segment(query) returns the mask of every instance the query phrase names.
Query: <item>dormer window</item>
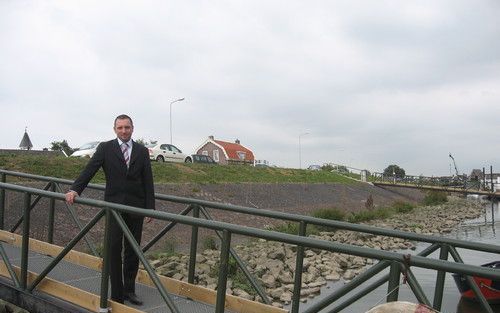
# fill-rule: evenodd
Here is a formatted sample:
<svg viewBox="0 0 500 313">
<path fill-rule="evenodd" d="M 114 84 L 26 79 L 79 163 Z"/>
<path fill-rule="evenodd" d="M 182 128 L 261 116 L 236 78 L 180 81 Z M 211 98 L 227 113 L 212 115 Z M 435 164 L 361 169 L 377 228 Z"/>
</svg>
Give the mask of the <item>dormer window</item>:
<svg viewBox="0 0 500 313">
<path fill-rule="evenodd" d="M 246 153 L 241 151 L 237 151 L 237 154 L 240 160 L 245 160 L 246 156 Z"/>
</svg>

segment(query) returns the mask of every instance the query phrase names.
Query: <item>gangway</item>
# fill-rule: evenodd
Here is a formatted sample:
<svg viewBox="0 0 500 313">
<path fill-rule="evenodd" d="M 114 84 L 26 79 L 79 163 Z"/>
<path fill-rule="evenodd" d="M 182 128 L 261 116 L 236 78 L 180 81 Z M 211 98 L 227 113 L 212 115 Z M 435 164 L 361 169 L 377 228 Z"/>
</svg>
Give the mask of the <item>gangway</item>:
<svg viewBox="0 0 500 313">
<path fill-rule="evenodd" d="M 72 184 L 68 180 L 0 170 L 0 228 L 5 230 L 4 219 L 7 207 L 6 192 L 12 193 L 23 200 L 21 221 L 15 225 L 22 225 L 22 234 L 14 234 L 15 230 L 3 232 L 0 247 L 0 254 L 3 261 L 1 282 L 9 286 L 15 296 L 36 296 L 45 292 L 44 288 L 61 290 L 65 293 L 72 295 L 75 306 L 85 305 L 88 311 L 104 313 L 111 307 L 114 313 L 136 308 L 118 306 L 108 301 L 107 240 L 104 240 L 103 259 L 96 261 L 95 268 L 101 268 L 98 296 L 88 298 L 75 294 L 70 287 L 54 287 L 51 275 L 57 275 L 56 267 L 63 261 L 83 259 L 73 248 L 103 217 L 107 223 L 112 218 L 116 219 L 145 268 L 139 277 L 139 283 L 154 286 L 159 296 L 156 300 L 166 305 L 171 312 L 181 312 L 178 301 L 194 300 L 213 305 L 210 309 L 217 313 L 228 312 L 285 312 L 281 309 L 226 295 L 229 259 L 230 255 L 236 260 L 241 269 L 245 271 L 245 265 L 231 247 L 232 234 L 280 242 L 295 246 L 296 258 L 291 313 L 299 312 L 303 267 L 306 248 L 364 257 L 379 260 L 376 264 L 307 309 L 302 313 L 317 313 L 328 307 L 328 312 L 339 312 L 382 285 L 387 284 L 387 302 L 398 300 L 398 290 L 403 273 L 417 301 L 440 310 L 444 295 L 444 282 L 446 273 L 459 273 L 465 275 L 485 312 L 493 312 L 471 276 L 477 276 L 500 280 L 500 274 L 497 270 L 464 263 L 458 251 L 464 249 L 500 254 L 500 246 L 388 229 L 268 210 L 251 208 L 196 199 L 156 194 L 157 200 L 186 204 L 186 209 L 179 214 L 148 210 L 81 197 L 76 200 L 76 204 L 94 208 L 99 212 L 84 225 L 77 226 L 82 230 L 63 247 L 51 247 L 54 251 L 41 250 L 35 253 L 52 257 L 35 272 L 32 267 L 35 262 L 30 260 L 34 253 L 29 248 L 45 245 L 30 238 L 30 213 L 41 199 L 49 199 L 49 231 L 54 223 L 52 208 L 55 202 L 64 203 L 64 193 L 58 191 L 59 184 Z M 192 229 L 188 285 L 170 285 L 152 269 L 143 252 L 150 243 L 141 249 L 130 233 L 119 213 L 129 213 L 152 217 L 157 220 L 169 222 L 159 234 L 159 238 L 177 224 L 189 225 Z M 413 255 L 381 250 L 329 241 L 305 236 L 308 224 L 380 236 L 394 237 L 429 244 L 425 249 Z M 216 231 L 221 238 L 219 273 L 216 292 L 209 296 L 201 293 L 192 282 L 195 271 L 198 231 L 200 227 Z M 254 215 L 298 223 L 299 233 L 294 235 L 212 220 L 206 208 Z M 436 282 L 433 299 L 429 299 L 412 270 L 413 266 L 436 271 Z M 6 182 L 6 176 L 23 177 L 48 183 L 45 188 L 35 188 Z M 12 257 L 16 252 L 10 250 L 13 245 L 18 245 L 17 259 Z M 183 300 L 177 299 L 176 292 L 184 288 L 179 293 L 185 296 Z M 90 185 L 86 188 L 105 189 L 100 185 Z M 252 284 L 258 292 L 259 284 L 255 280 Z M 435 252 L 439 252 L 438 259 L 430 256 Z M 372 281 L 375 274 L 386 272 Z M 264 294 L 262 301 L 269 301 Z M 76 312 L 69 310 L 56 312 Z M 453 261 L 447 261 L 450 255 Z M 336 305 L 332 310 L 329 305 Z"/>
<path fill-rule="evenodd" d="M 69 312 L 98 312 L 100 279 L 101 281 L 102 259 L 73 250 L 68 253 L 64 260 L 60 261 L 38 288 L 38 292 L 42 292 Z M 180 312 L 207 313 L 214 312 L 215 291 L 166 277 L 161 276 L 160 278 L 167 289 L 176 292 L 171 296 Z M 162 302 L 159 294 L 144 270 L 139 270 L 136 291 L 144 301 L 144 305 L 140 306 L 131 305 L 127 306 L 113 301 L 108 301 L 112 312 L 135 313 L 145 312 L 150 313 L 171 312 L 169 308 Z M 32 283 L 38 275 L 64 248 L 34 239 L 29 239 L 30 250 L 28 254 L 28 283 Z M 16 274 L 20 275 L 22 236 L 5 231 L 0 231 L 0 240 L 3 251 L 11 263 Z M 286 312 L 277 308 L 271 308 L 262 304 L 228 295 L 226 300 L 235 310 L 225 310 L 225 312 L 232 313 L 243 311 L 238 303 L 245 305 L 248 312 Z M 0 276 L 9 277 L 9 272 L 4 263 L 0 263 Z M 57 309 L 45 309 L 41 312 L 48 312 Z M 36 307 L 29 312 L 39 311 Z M 191 298 L 205 301 L 196 301 Z M 65 300 L 64 305 L 60 300 Z"/>
</svg>

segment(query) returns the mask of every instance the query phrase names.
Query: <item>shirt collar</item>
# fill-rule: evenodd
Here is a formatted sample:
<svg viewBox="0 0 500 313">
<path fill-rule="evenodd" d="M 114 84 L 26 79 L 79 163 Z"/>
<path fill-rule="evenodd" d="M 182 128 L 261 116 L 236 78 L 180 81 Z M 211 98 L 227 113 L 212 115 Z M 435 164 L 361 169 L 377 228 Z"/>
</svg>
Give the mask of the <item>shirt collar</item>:
<svg viewBox="0 0 500 313">
<path fill-rule="evenodd" d="M 132 139 L 128 140 L 130 141 L 125 142 L 123 141 L 119 138 L 117 138 L 119 145 L 120 146 L 124 143 L 128 143 L 126 144 L 130 147 L 132 147 Z"/>
</svg>

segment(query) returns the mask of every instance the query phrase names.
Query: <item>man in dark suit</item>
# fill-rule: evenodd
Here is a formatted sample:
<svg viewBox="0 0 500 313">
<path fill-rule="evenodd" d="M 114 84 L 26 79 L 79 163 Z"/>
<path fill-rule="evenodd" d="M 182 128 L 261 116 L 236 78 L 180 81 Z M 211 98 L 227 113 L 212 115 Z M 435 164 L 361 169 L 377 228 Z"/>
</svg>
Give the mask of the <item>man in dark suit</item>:
<svg viewBox="0 0 500 313">
<path fill-rule="evenodd" d="M 118 138 L 100 144 L 95 153 L 79 176 L 66 194 L 66 201 L 71 204 L 77 196 L 81 194 L 97 171 L 102 167 L 106 177 L 105 201 L 128 205 L 141 208 L 155 209 L 154 188 L 153 179 L 148 149 L 130 139 L 134 129 L 132 119 L 126 115 L 119 115 L 115 120 L 113 129 Z M 111 240 L 110 245 L 110 265 L 111 299 L 121 303 L 127 300 L 134 304 L 143 304 L 135 292 L 135 280 L 138 270 L 139 260 L 132 248 L 124 236 L 117 222 L 112 217 L 109 231 Z M 121 215 L 139 244 L 141 240 L 143 221 L 143 216 L 123 213 Z M 123 248 L 123 263 L 122 267 L 122 244 Z M 147 217 L 146 222 L 151 221 Z"/>
</svg>

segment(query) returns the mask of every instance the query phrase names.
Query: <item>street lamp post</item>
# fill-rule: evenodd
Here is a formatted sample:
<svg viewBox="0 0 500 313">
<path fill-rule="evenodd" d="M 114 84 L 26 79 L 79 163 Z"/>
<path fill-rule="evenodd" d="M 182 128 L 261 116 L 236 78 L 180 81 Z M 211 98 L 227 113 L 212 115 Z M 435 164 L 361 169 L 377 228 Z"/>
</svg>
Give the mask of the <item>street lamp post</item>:
<svg viewBox="0 0 500 313">
<path fill-rule="evenodd" d="M 299 169 L 301 169 L 301 137 L 310 134 L 306 132 L 307 133 L 303 133 L 299 134 L 298 138 L 299 140 Z"/>
<path fill-rule="evenodd" d="M 185 98 L 180 98 L 175 100 L 171 102 L 170 103 L 170 144 L 173 144 L 172 135 L 172 105 L 173 103 L 185 100 Z"/>
</svg>

